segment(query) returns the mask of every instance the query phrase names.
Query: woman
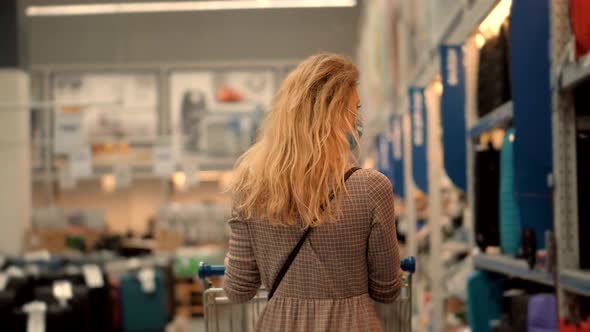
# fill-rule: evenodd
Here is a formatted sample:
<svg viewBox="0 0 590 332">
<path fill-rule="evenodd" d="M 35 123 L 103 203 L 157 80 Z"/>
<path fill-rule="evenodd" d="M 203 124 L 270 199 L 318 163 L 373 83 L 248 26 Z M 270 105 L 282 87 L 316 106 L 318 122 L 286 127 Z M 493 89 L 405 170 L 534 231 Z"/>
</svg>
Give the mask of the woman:
<svg viewBox="0 0 590 332">
<path fill-rule="evenodd" d="M 238 161 L 232 186 L 234 198 L 234 216 L 229 223 L 231 230 L 224 290 L 233 302 L 246 302 L 254 296 L 261 284 L 270 290 L 287 260 L 301 239 L 302 244 L 257 323 L 258 331 L 380 331 L 381 327 L 372 300 L 389 303 L 395 299 L 401 286 L 400 260 L 394 221 L 394 207 L 392 187 L 387 178 L 375 170 L 357 170 L 345 181 L 345 173 L 350 170 L 361 131 L 359 96 L 357 90 L 358 70 L 350 60 L 334 54 L 321 54 L 305 59 L 283 82 L 273 102 L 272 108 L 264 123 L 257 142 Z"/>
</svg>

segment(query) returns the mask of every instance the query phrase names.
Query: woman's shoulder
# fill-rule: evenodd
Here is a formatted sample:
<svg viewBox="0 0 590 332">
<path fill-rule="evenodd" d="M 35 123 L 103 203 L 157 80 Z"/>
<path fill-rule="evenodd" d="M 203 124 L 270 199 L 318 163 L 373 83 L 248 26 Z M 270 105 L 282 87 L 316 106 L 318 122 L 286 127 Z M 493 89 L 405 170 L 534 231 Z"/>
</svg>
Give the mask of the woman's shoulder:
<svg viewBox="0 0 590 332">
<path fill-rule="evenodd" d="M 366 169 L 362 169 L 356 172 L 362 177 L 366 178 L 367 190 L 370 195 L 375 195 L 380 196 L 387 192 L 392 191 L 392 186 L 390 180 L 382 173 L 377 170 L 368 168 Z"/>
<path fill-rule="evenodd" d="M 388 184 L 390 183 L 388 178 L 382 173 L 375 169 L 369 168 L 363 168 L 354 173 L 362 177 L 366 178 L 371 184 Z"/>
</svg>

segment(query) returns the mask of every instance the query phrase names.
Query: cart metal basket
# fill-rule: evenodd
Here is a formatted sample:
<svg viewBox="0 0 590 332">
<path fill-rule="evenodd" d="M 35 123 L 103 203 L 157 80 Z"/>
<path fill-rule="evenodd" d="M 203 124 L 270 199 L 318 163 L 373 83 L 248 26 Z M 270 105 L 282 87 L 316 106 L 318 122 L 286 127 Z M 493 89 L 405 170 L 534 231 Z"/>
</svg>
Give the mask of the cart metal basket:
<svg viewBox="0 0 590 332">
<path fill-rule="evenodd" d="M 255 330 L 256 322 L 267 302 L 267 291 L 261 288 L 254 298 L 248 302 L 243 304 L 232 303 L 225 294 L 222 288 L 211 288 L 207 278 L 223 275 L 226 267 L 201 263 L 199 270 L 199 277 L 204 281 L 206 289 L 203 301 L 206 332 L 249 332 Z M 401 267 L 404 272 L 402 289 L 397 300 L 390 304 L 376 303 L 376 308 L 380 318 L 385 332 L 411 332 L 412 310 L 412 275 L 415 271 L 416 262 L 414 257 L 409 257 L 402 260 Z"/>
</svg>

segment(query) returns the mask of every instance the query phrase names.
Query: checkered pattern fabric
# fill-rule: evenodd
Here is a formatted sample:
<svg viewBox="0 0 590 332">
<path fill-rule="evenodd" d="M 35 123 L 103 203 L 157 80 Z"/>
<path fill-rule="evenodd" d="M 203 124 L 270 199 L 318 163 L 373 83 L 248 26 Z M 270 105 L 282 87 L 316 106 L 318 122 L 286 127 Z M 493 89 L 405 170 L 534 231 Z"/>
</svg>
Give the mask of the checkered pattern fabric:
<svg viewBox="0 0 590 332">
<path fill-rule="evenodd" d="M 307 239 L 257 323 L 257 331 L 380 331 L 381 327 L 372 299 L 381 302 L 391 302 L 395 300 L 401 287 L 400 255 L 396 237 L 393 194 L 390 182 L 383 174 L 371 169 L 362 169 L 353 174 L 346 183 L 348 193 L 342 197 L 342 212 L 336 223 L 322 225 L 312 230 Z M 224 289 L 228 297 L 235 302 L 245 302 L 252 298 L 261 284 L 269 289 L 289 254 L 303 234 L 301 227 L 274 226 L 259 220 L 242 221 L 236 218 L 229 221 L 231 232 Z"/>
</svg>

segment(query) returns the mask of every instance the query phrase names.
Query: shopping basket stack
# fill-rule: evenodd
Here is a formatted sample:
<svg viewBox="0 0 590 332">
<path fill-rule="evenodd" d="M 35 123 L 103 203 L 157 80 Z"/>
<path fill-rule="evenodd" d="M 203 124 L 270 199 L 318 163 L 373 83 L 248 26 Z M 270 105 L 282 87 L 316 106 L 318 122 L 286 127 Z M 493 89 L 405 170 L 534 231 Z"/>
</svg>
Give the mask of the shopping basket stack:
<svg viewBox="0 0 590 332">
<path fill-rule="evenodd" d="M 199 276 L 205 283 L 206 290 L 203 297 L 204 314 L 206 331 L 213 332 L 254 331 L 257 320 L 267 302 L 267 291 L 263 289 L 259 290 L 255 297 L 247 303 L 243 304 L 231 303 L 221 288 L 211 288 L 207 278 L 224 275 L 225 266 L 214 266 L 201 263 L 199 270 Z M 393 331 L 411 332 L 412 308 L 412 275 L 415 270 L 415 257 L 409 257 L 401 260 L 401 269 L 405 272 L 402 288 L 398 299 L 390 304 L 377 304 L 377 309 L 385 332 Z"/>
</svg>

